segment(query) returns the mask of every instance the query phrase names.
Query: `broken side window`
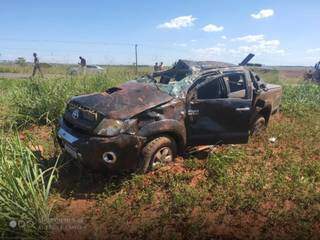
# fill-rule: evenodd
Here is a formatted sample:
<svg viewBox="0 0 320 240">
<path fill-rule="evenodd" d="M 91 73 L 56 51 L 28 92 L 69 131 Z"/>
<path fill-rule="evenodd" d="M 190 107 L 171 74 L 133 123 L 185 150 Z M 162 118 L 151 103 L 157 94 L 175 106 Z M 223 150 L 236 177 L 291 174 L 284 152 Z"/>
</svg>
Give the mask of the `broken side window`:
<svg viewBox="0 0 320 240">
<path fill-rule="evenodd" d="M 224 79 L 229 89 L 229 93 L 228 97 L 231 98 L 244 98 L 247 96 L 246 87 L 246 82 L 244 74 L 240 73 L 236 73 L 232 74 L 229 74 L 224 76 Z"/>
<path fill-rule="evenodd" d="M 213 99 L 224 98 L 225 96 L 225 90 L 223 87 L 222 83 L 223 79 L 221 78 L 217 78 L 212 80 L 200 85 L 197 90 L 197 98 L 200 99 Z"/>
</svg>

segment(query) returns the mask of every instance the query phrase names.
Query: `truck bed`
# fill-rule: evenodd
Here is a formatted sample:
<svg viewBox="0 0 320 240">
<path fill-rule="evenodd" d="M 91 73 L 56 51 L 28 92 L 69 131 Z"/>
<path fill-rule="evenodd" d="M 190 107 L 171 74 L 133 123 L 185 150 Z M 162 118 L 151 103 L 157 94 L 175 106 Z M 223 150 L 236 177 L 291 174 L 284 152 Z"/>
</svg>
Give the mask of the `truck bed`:
<svg viewBox="0 0 320 240">
<path fill-rule="evenodd" d="M 272 114 L 276 112 L 280 107 L 282 92 L 282 88 L 280 85 L 272 84 L 266 84 L 266 86 L 268 90 L 263 92 L 264 97 L 263 97 L 271 106 L 271 112 Z"/>
</svg>

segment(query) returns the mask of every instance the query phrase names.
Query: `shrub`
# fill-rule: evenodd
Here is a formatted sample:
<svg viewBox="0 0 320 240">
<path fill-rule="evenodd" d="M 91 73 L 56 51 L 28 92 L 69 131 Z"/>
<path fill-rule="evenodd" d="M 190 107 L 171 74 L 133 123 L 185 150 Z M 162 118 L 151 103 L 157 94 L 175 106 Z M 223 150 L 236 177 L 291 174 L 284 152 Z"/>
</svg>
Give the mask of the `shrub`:
<svg viewBox="0 0 320 240">
<path fill-rule="evenodd" d="M 15 61 L 16 64 L 20 66 L 26 66 L 27 63 L 25 58 L 21 57 L 18 57 Z"/>
</svg>

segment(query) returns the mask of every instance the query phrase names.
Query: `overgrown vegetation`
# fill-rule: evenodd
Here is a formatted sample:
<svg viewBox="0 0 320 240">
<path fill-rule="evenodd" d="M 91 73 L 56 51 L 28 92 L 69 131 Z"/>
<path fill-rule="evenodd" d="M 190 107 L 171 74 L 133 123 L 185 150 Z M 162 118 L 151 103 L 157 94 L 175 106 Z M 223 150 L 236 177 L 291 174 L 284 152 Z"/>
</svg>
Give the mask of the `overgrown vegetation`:
<svg viewBox="0 0 320 240">
<path fill-rule="evenodd" d="M 31 76 L 33 65 L 30 63 L 24 62 L 24 60 L 22 59 L 16 59 L 18 60 L 14 63 L 0 64 L 0 73 L 13 73 L 26 74 L 27 76 Z M 45 74 L 56 75 L 66 75 L 67 71 L 67 65 L 59 64 L 52 64 L 52 65 L 45 63 L 41 63 L 42 70 Z"/>
<path fill-rule="evenodd" d="M 7 125 L 20 128 L 25 127 L 31 124 L 36 124 L 41 125 L 50 123 L 56 121 L 63 111 L 68 99 L 73 96 L 95 92 L 101 92 L 112 86 L 118 85 L 122 82 L 135 78 L 135 72 L 131 69 L 111 68 L 104 74 L 74 77 L 56 77 L 48 79 L 32 79 L 18 80 L 18 82 L 13 84 L 9 92 L 5 94 L 5 98 L 2 100 L 7 102 L 6 107 L 7 107 L 6 114 L 2 115 L 2 122 Z"/>
<path fill-rule="evenodd" d="M 30 148 L 24 145 L 36 142 L 43 142 L 38 140 L 39 136 L 34 135 L 26 128 L 37 125 L 40 126 L 47 124 L 49 126 L 56 121 L 61 114 L 68 99 L 72 96 L 100 91 L 103 91 L 109 87 L 116 85 L 124 81 L 131 79 L 135 76 L 133 69 L 110 68 L 106 73 L 98 75 L 73 77 L 57 77 L 41 79 L 37 78 L 33 79 L 0 79 L 1 93 L 0 101 L 1 105 L 0 124 L 4 131 L 1 135 L 0 140 L 0 219 L 0 227 L 3 237 L 38 237 L 48 232 L 50 227 L 51 206 L 49 203 L 49 197 L 53 179 L 56 175 L 54 170 L 50 168 L 42 170 L 39 164 L 39 159 L 31 152 Z M 50 145 L 50 148 L 54 148 L 54 142 L 44 142 L 44 146 Z M 21 133 L 17 134 L 12 129 L 19 128 Z M 13 227 L 9 225 L 12 221 L 18 225 Z M 33 134 L 37 133 L 33 129 Z M 23 142 L 18 138 L 23 138 Z M 59 159 L 56 154 L 55 159 Z"/>
<path fill-rule="evenodd" d="M 178 158 L 175 163 L 146 175 L 119 176 L 106 178 L 89 173 L 70 180 L 63 186 L 64 179 L 61 174 L 59 181 L 62 185 L 54 188 L 54 194 L 49 193 L 49 181 L 43 175 L 33 155 L 16 137 L 0 142 L 0 159 L 6 163 L 0 166 L 0 183 L 5 182 L 10 194 L 1 190 L 0 197 L 5 196 L 5 201 L 1 202 L 0 222 L 2 229 L 8 230 L 8 221 L 19 217 L 28 209 L 26 216 L 34 222 L 38 219 L 54 217 L 83 217 L 90 229 L 80 230 L 79 235 L 68 235 L 64 237 L 90 238 L 94 232 L 98 236 L 137 239 L 167 238 L 174 239 L 234 238 L 243 239 L 253 238 L 260 239 L 303 239 L 318 238 L 320 230 L 320 174 L 320 86 L 312 84 L 299 84 L 301 79 L 291 79 L 294 85 L 289 84 L 278 71 L 266 71 L 260 73 L 266 81 L 283 85 L 282 111 L 272 119 L 266 133 L 259 137 L 251 138 L 249 143 L 245 145 L 218 146 L 206 154 L 195 155 L 187 159 Z M 48 124 L 55 121 L 62 112 L 68 98 L 74 95 L 101 91 L 134 77 L 133 69 L 113 68 L 103 75 L 72 78 L 57 78 L 26 80 L 8 80 L 0 79 L 1 93 L 1 107 L 0 124 L 4 126 L 12 125 L 20 128 L 20 134 L 29 134 L 31 138 L 38 139 L 47 148 L 56 149 L 51 137 L 45 138 L 39 134 L 39 130 L 50 128 Z M 51 213 L 48 198 L 53 202 L 59 200 Z M 77 213 L 73 213 L 69 208 L 70 202 L 77 206 Z M 24 207 L 24 211 L 11 211 L 16 208 L 16 203 Z M 13 134 L 7 127 L 3 135 L 7 138 Z M 67 177 L 74 177 L 73 166 Z M 268 141 L 270 137 L 276 138 L 275 142 Z M 28 229 L 27 234 L 38 229 Z M 39 181 L 34 181 L 37 172 Z M 28 169 L 37 169 L 29 172 Z"/>
<path fill-rule="evenodd" d="M 296 86 L 288 85 L 284 87 L 284 93 L 282 107 L 284 112 L 289 115 L 297 115 L 302 117 L 307 114 L 311 114 L 315 111 L 320 112 L 320 89 L 319 85 L 312 84 L 308 84 L 303 84 Z"/>
</svg>

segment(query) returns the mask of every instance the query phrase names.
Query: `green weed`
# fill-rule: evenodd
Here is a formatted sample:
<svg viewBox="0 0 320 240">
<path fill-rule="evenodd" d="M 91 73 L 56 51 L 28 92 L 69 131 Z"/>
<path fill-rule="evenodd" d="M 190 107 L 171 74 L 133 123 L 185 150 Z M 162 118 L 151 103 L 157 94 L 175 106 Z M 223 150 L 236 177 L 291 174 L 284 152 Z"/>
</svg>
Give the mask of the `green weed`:
<svg viewBox="0 0 320 240">
<path fill-rule="evenodd" d="M 243 158 L 244 154 L 241 150 L 229 148 L 227 151 L 219 153 L 214 153 L 209 156 L 206 165 L 206 169 L 208 173 L 208 177 L 214 181 L 221 183 L 225 181 L 227 181 L 228 177 L 228 166 L 238 160 L 240 160 Z"/>
<path fill-rule="evenodd" d="M 51 212 L 51 207 L 48 203 L 50 191 L 54 178 L 55 168 L 51 168 L 46 170 L 42 170 L 32 152 L 19 141 L 17 137 L 7 139 L 1 135 L 0 142 L 0 228 L 2 233 L 2 237 L 8 237 L 12 236 L 25 237 L 36 236 L 44 233 L 49 225 L 49 219 Z M 11 220 L 21 224 L 14 227 L 8 225 Z"/>
</svg>

